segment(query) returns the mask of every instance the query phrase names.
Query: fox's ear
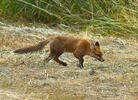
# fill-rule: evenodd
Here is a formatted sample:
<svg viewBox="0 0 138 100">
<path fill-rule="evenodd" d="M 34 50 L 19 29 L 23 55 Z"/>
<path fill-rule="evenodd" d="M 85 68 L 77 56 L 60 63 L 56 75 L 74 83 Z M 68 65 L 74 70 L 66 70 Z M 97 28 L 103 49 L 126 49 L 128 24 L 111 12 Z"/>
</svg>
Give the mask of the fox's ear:
<svg viewBox="0 0 138 100">
<path fill-rule="evenodd" d="M 100 46 L 99 42 L 97 42 L 96 41 L 95 46 Z"/>
<path fill-rule="evenodd" d="M 92 43 L 91 43 L 90 47 L 93 51 L 95 49 L 95 45 Z"/>
</svg>

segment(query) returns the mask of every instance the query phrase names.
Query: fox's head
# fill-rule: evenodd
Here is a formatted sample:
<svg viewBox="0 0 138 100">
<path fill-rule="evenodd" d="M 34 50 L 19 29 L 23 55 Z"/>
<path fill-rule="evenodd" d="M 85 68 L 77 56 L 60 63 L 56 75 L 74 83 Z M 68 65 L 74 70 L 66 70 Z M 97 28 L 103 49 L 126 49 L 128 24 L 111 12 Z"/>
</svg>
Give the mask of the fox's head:
<svg viewBox="0 0 138 100">
<path fill-rule="evenodd" d="M 103 56 L 103 55 L 100 49 L 100 45 L 99 42 L 97 42 L 94 44 L 92 43 L 90 47 L 91 51 L 92 51 L 90 55 L 98 60 L 102 62 L 104 61 Z"/>
</svg>

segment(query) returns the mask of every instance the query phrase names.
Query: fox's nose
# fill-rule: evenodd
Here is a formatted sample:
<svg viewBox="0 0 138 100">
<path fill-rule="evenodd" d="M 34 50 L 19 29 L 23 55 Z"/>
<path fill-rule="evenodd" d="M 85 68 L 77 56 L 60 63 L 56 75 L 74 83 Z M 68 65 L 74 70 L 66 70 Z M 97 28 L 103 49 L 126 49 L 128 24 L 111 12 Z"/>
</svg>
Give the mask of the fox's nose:
<svg viewBox="0 0 138 100">
<path fill-rule="evenodd" d="M 104 59 L 102 59 L 101 62 L 104 62 Z"/>
<path fill-rule="evenodd" d="M 100 59 L 101 62 L 104 62 L 104 59 Z"/>
</svg>

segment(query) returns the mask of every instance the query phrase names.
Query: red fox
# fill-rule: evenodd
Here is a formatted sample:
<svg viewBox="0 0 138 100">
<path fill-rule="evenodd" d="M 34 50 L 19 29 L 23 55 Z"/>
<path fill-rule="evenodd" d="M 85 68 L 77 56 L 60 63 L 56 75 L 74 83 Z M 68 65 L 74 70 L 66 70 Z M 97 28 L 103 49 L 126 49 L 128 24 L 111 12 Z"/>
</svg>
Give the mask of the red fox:
<svg viewBox="0 0 138 100">
<path fill-rule="evenodd" d="M 74 55 L 79 61 L 78 67 L 83 68 L 83 64 L 84 60 L 83 57 L 86 55 L 88 55 L 97 59 L 102 62 L 104 61 L 102 52 L 101 52 L 99 43 L 97 41 L 94 45 L 93 43 L 90 44 L 87 40 L 73 37 L 71 36 L 52 36 L 42 41 L 35 45 L 23 48 L 17 49 L 13 52 L 15 53 L 19 53 L 19 54 L 31 52 L 40 50 L 44 48 L 44 46 L 48 44 L 49 42 L 49 48 L 50 50 L 49 55 L 45 60 L 47 63 L 52 59 L 58 63 L 64 66 L 66 66 L 68 65 L 64 62 L 60 60 L 59 61 L 59 56 L 65 52 L 70 52 L 74 54 Z"/>
</svg>

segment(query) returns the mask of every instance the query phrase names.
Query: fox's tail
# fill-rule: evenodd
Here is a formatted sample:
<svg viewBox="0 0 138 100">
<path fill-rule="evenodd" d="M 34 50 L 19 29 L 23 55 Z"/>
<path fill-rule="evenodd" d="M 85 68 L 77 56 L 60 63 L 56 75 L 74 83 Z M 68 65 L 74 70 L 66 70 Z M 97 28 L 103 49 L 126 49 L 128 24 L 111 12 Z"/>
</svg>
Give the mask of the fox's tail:
<svg viewBox="0 0 138 100">
<path fill-rule="evenodd" d="M 49 43 L 50 39 L 49 38 L 45 40 L 38 43 L 38 44 L 31 46 L 23 48 L 17 49 L 13 52 L 15 53 L 19 53 L 19 54 L 31 52 L 37 51 L 43 49 L 45 45 L 47 45 Z"/>
</svg>

